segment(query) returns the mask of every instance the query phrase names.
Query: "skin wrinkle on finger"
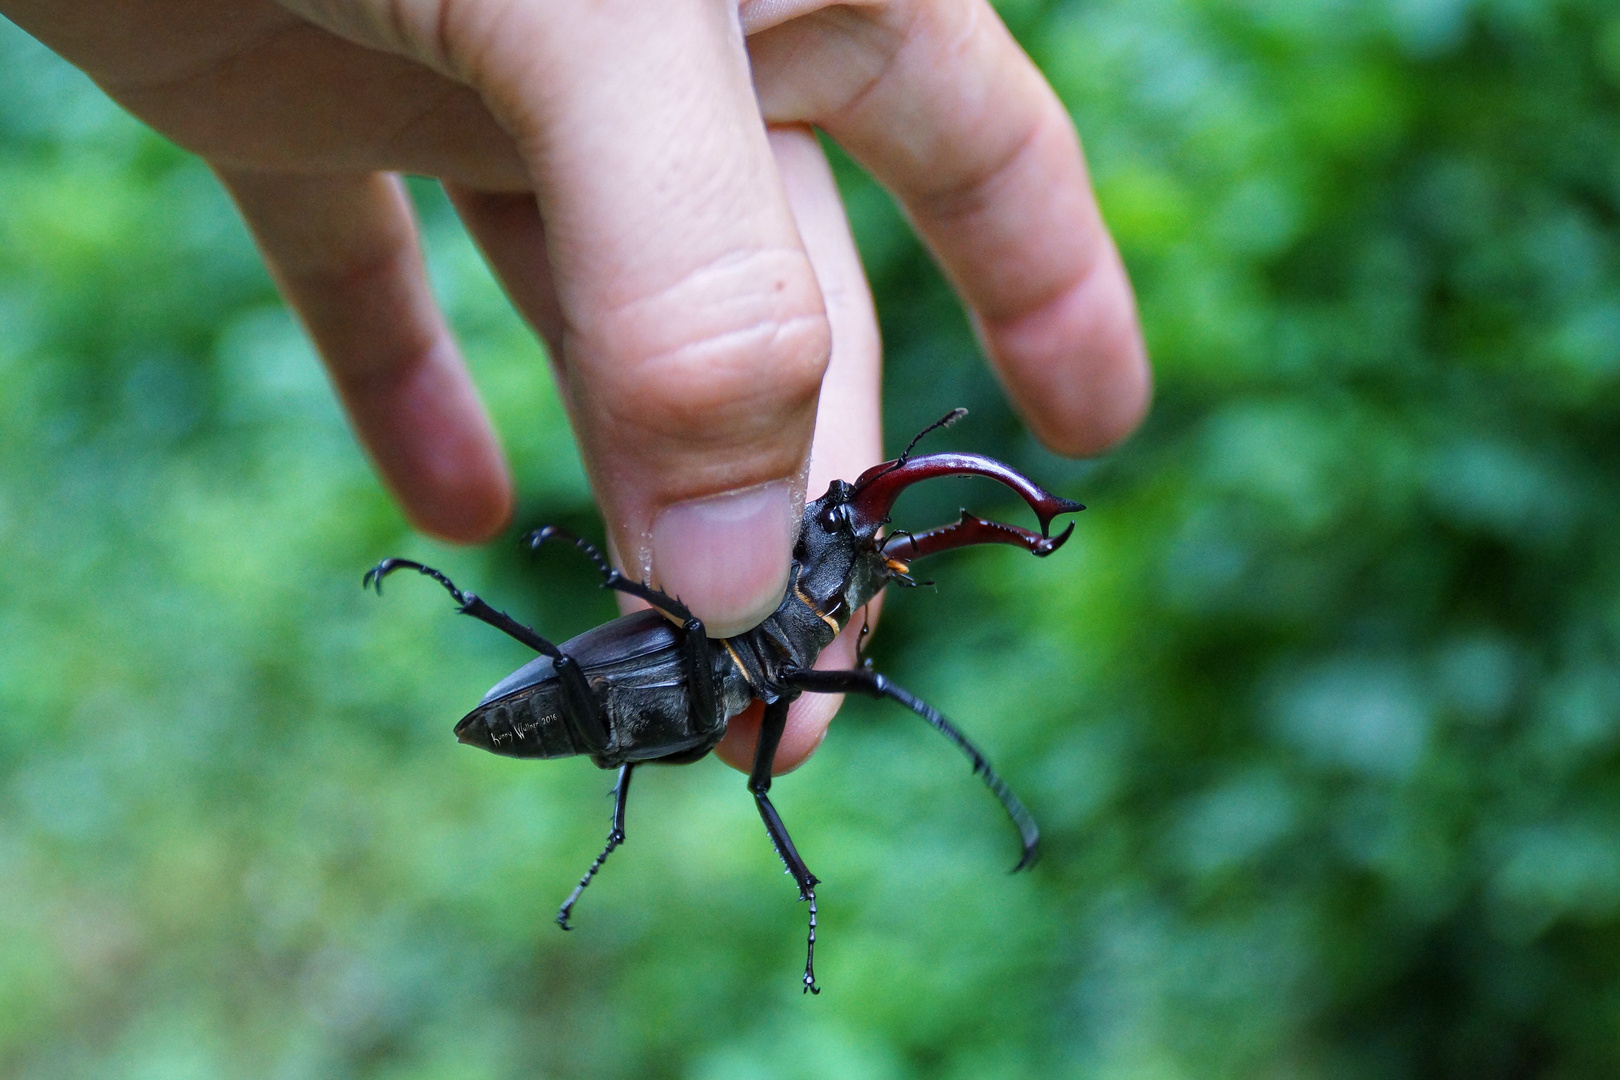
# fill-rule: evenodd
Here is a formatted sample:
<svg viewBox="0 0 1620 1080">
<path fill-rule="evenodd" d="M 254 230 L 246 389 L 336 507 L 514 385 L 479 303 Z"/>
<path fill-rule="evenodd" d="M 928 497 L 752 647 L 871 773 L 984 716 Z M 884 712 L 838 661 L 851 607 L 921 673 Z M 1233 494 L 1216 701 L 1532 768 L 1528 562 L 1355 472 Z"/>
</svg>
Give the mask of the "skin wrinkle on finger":
<svg viewBox="0 0 1620 1080">
<path fill-rule="evenodd" d="M 414 233 L 401 229 L 343 231 L 320 228 L 312 218 L 307 224 L 286 213 L 278 213 L 272 222 L 266 204 L 267 187 L 276 186 L 278 178 L 266 177 L 256 196 L 248 196 L 246 177 L 239 173 L 228 176 L 227 187 L 244 202 L 252 200 L 247 212 L 255 215 L 254 225 L 276 229 L 274 252 L 266 254 L 279 281 L 322 311 L 339 307 L 328 302 L 339 297 L 374 294 L 376 286 L 402 278 L 419 263 Z M 286 207 L 303 202 L 303 191 L 288 199 L 269 196 Z M 419 323 L 432 322 L 436 334 L 439 320 L 415 320 Z"/>
<path fill-rule="evenodd" d="M 902 5 L 913 17 L 885 24 L 880 42 L 882 62 L 877 72 L 863 73 L 858 84 L 838 86 L 837 93 L 798 103 L 818 110 L 813 118 L 855 155 L 872 157 L 878 175 L 893 185 L 909 211 L 938 201 L 942 205 L 982 188 L 1013 161 L 1051 115 L 1067 117 L 1045 83 L 998 20 L 977 0 L 952 0 L 946 3 Z M 963 68 L 981 73 L 974 79 L 942 79 L 938 73 Z M 767 99 L 767 115 L 775 116 L 775 103 Z M 926 95 L 913 85 L 924 82 Z"/>
<path fill-rule="evenodd" d="M 302 20 L 272 0 L 237 0 L 229 5 L 204 2 L 193 4 L 184 20 L 154 21 L 143 4 L 65 4 L 52 0 L 6 0 L 5 16 L 73 63 L 82 67 L 109 95 L 119 98 L 120 92 L 181 83 L 242 55 L 273 34 L 302 25 Z M 148 48 L 128 48 L 132 40 L 144 40 Z"/>
<path fill-rule="evenodd" d="M 914 35 L 918 20 L 908 16 L 913 7 L 883 3 L 861 8 L 828 4 L 790 24 L 784 23 L 755 32 L 748 39 L 762 112 L 771 125 L 815 124 L 825 129 L 828 120 L 857 106 L 886 75 Z"/>
<path fill-rule="evenodd" d="M 1031 125 L 1000 157 L 979 162 L 980 169 L 958 177 L 952 186 L 914 193 L 908 205 L 913 218 L 961 289 L 976 298 L 975 315 L 989 322 L 1008 320 L 1041 307 L 1096 272 L 1108 270 L 1113 244 L 1094 200 L 1090 198 L 1079 143 L 1071 125 L 1054 100 L 1052 108 L 1030 115 Z M 1059 244 L 1043 244 L 1031 240 L 1020 193 L 1049 186 L 1049 215 L 1069 225 Z M 1049 185 L 1050 177 L 1068 172 L 1071 163 L 1076 166 L 1069 185 Z"/>
<path fill-rule="evenodd" d="M 1053 132 L 1048 125 L 1037 122 L 998 159 L 985 160 L 972 174 L 955 177 L 952 185 L 915 193 L 908 206 L 917 225 L 930 237 L 968 236 L 999 241 L 986 251 L 982 241 L 970 252 L 947 251 L 943 260 L 956 277 L 970 279 L 959 284 L 980 299 L 975 313 L 987 320 L 1005 319 L 1042 306 L 1092 273 L 1107 243 L 1105 227 L 1092 205 L 1075 206 L 1065 216 L 1079 225 L 1070 248 L 1075 255 L 1054 268 L 1044 260 L 1033 260 L 1016 221 L 998 221 L 1021 213 L 1010 197 L 1031 178 L 1023 174 L 1040 170 L 1041 162 L 1033 162 L 1054 138 L 1068 146 L 1067 131 Z M 933 246 L 947 246 L 941 238 Z"/>
<path fill-rule="evenodd" d="M 739 21 L 745 35 L 753 35 L 822 10 L 829 6 L 826 0 L 743 0 L 738 6 Z M 875 6 L 884 0 L 845 0 L 839 6 L 850 7 Z"/>
<path fill-rule="evenodd" d="M 722 132 L 686 141 L 667 131 L 657 133 L 648 150 L 659 162 L 635 186 L 648 188 L 650 197 L 607 208 L 596 195 L 563 216 L 547 213 L 548 236 L 555 264 L 579 267 L 570 281 L 600 283 L 590 302 L 571 298 L 572 289 L 562 289 L 562 298 L 577 332 L 589 335 L 593 320 L 623 318 L 636 306 L 657 303 L 661 294 L 682 289 L 701 291 L 708 278 L 731 274 L 744 302 L 756 296 L 760 283 L 737 276 L 734 265 L 752 259 L 756 273 L 777 276 L 798 287 L 813 281 L 798 236 L 787 217 L 778 179 Z M 607 167 L 605 147 L 601 159 L 586 161 L 578 151 L 554 156 L 549 163 L 568 176 Z M 646 256 L 648 237 L 680 254 L 665 265 L 649 265 Z M 791 265 L 768 267 L 763 262 L 773 258 L 791 260 Z M 763 149 L 763 122 L 758 119 L 758 138 Z M 714 118 L 696 116 L 693 121 L 705 124 Z"/>
<path fill-rule="evenodd" d="M 759 414 L 759 405 L 777 405 L 783 397 L 811 406 L 826 365 L 828 333 L 825 315 L 809 315 L 783 320 L 766 320 L 746 327 L 721 332 L 619 370 L 604 384 L 609 392 L 607 414 L 621 430 L 633 429 L 648 436 L 648 453 L 681 453 L 684 447 L 703 455 L 739 449 L 765 435 L 777 418 Z M 798 388 L 798 394 L 785 393 L 783 387 Z"/>
<path fill-rule="evenodd" d="M 454 35 L 451 29 L 453 0 L 390 0 L 382 6 L 393 33 L 402 41 L 417 38 L 423 63 L 458 74 L 455 64 Z"/>
<path fill-rule="evenodd" d="M 474 90 L 432 73 L 409 60 L 356 46 L 301 22 L 274 32 L 182 79 L 128 86 L 103 84 L 125 107 L 219 167 L 313 175 L 343 172 L 402 171 L 457 179 L 487 190 L 528 190 L 531 182 L 511 137 L 497 125 Z M 244 110 L 256 118 L 252 125 L 239 122 Z M 286 73 L 296 66 L 303 75 L 291 81 Z"/>
<path fill-rule="evenodd" d="M 444 113 L 455 111 L 467 104 L 465 87 L 446 81 L 439 88 L 437 93 L 428 93 L 418 107 L 405 110 L 391 125 L 379 126 L 369 148 L 378 160 L 400 160 L 408 157 L 408 148 L 421 142 L 422 136 L 447 127 L 440 118 Z M 511 156 L 513 165 L 521 167 L 513 146 Z"/>
<path fill-rule="evenodd" d="M 647 13 L 647 5 L 632 5 L 632 27 L 603 24 L 601 18 L 571 29 L 568 55 L 557 45 L 559 71 L 538 71 L 538 60 L 525 54 L 521 63 L 547 84 L 511 103 L 505 100 L 527 90 L 520 75 L 508 75 L 488 91 L 496 108 L 512 112 L 508 121 L 532 163 L 554 265 L 571 269 L 558 279 L 559 298 L 573 326 L 582 330 L 594 316 L 670 288 L 736 250 L 798 249 L 800 245 L 774 174 L 734 13 L 723 18 L 714 4 L 691 1 L 677 6 L 688 15 L 681 21 Z M 659 47 L 646 46 L 611 70 L 576 70 L 586 46 L 611 47 L 632 30 L 659 38 Z"/>
<path fill-rule="evenodd" d="M 800 245 L 775 248 L 752 247 L 719 251 L 704 264 L 691 266 L 677 281 L 645 293 L 600 306 L 586 320 L 571 318 L 566 329 L 570 335 L 609 354 L 619 354 L 651 362 L 680 350 L 700 340 L 713 340 L 730 331 L 768 322 L 785 323 L 822 314 L 821 293 L 811 263 Z M 684 322 L 673 317 L 684 314 Z"/>
<path fill-rule="evenodd" d="M 352 0 L 276 0 L 284 7 L 332 33 L 358 44 L 408 57 L 437 71 L 460 78 L 465 74 L 456 68 L 449 27 L 454 17 L 452 0 L 383 0 L 374 4 Z"/>
<path fill-rule="evenodd" d="M 1138 322 L 1132 316 L 1134 301 L 1122 266 L 1111 273 L 1094 272 L 1042 307 L 1023 313 L 998 327 L 976 326 L 989 351 L 1002 359 L 998 370 L 1014 403 L 1043 443 L 1059 451 L 1077 456 L 1099 453 L 1127 436 L 1143 419 L 1151 401 L 1152 379 Z M 1064 362 L 1078 340 L 1084 352 L 1143 358 L 1139 363 L 1079 366 Z M 1119 257 L 1109 242 L 1107 255 L 1117 263 Z"/>
<path fill-rule="evenodd" d="M 783 479 L 797 480 L 809 450 L 817 400 L 830 349 L 830 333 L 811 262 L 797 249 L 730 252 L 666 289 L 601 314 L 588 328 L 564 324 L 565 387 L 580 427 L 593 477 L 622 551 L 638 568 L 647 564 L 647 537 L 653 517 L 663 505 Z"/>
</svg>

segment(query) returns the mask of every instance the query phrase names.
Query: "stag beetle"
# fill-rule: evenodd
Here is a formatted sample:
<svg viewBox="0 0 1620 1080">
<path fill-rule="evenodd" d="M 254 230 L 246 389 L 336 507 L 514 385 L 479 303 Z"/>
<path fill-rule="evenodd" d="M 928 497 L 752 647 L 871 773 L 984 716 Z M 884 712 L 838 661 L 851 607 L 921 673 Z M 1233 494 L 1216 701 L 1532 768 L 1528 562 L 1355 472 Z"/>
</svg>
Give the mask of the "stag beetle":
<svg viewBox="0 0 1620 1080">
<path fill-rule="evenodd" d="M 929 555 L 974 544 L 1007 543 L 1044 557 L 1063 545 L 1075 526 L 1050 536 L 1051 520 L 1085 507 L 1049 493 L 1010 467 L 981 455 L 948 453 L 910 457 L 921 436 L 966 415 L 960 408 L 923 430 L 898 458 L 870 468 L 853 483 L 838 480 L 804 509 L 786 593 L 776 611 L 750 631 L 715 641 L 680 600 L 618 573 L 590 543 L 550 526 L 524 537 L 531 550 L 554 538 L 574 543 L 603 573 L 602 586 L 639 598 L 652 608 L 614 619 L 558 646 L 459 587 L 443 573 L 414 561 L 389 557 L 366 573 L 363 583 L 381 592 L 382 578 L 399 569 L 415 570 L 441 583 L 464 613 L 495 627 L 541 654 L 495 685 L 454 730 L 459 740 L 502 756 L 551 759 L 586 754 L 601 768 L 618 768 L 611 829 L 605 846 L 561 907 L 556 920 L 566 931 L 571 910 L 607 858 L 625 838 L 625 806 L 632 772 L 641 763 L 685 764 L 701 759 L 720 742 L 729 721 L 757 698 L 766 704 L 748 786 L 775 849 L 810 907 L 804 991 L 819 994 L 813 970 L 818 879 L 810 872 L 768 796 L 773 762 L 791 702 L 802 693 L 862 693 L 908 707 L 963 751 L 1019 830 L 1023 851 L 1015 871 L 1027 867 L 1036 856 L 1039 832 L 1032 818 L 979 750 L 939 712 L 867 665 L 845 671 L 812 670 L 816 658 L 852 618 L 891 581 L 910 586 L 909 563 Z M 898 494 L 917 481 L 952 475 L 987 476 L 1013 489 L 1035 510 L 1042 532 L 981 519 L 964 510 L 957 522 L 921 533 L 881 533 Z"/>
</svg>

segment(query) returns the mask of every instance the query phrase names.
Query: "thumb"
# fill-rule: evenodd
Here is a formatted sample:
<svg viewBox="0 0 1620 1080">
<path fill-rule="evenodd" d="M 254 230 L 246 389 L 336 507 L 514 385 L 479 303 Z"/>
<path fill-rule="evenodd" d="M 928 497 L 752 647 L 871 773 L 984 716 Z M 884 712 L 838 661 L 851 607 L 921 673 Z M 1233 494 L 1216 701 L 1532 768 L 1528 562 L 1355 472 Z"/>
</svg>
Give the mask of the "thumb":
<svg viewBox="0 0 1620 1080">
<path fill-rule="evenodd" d="M 780 601 L 787 577 L 830 334 L 821 293 L 791 213 L 759 110 L 734 0 L 598 0 L 590 4 L 514 4 L 500 0 L 282 0 L 332 32 L 418 60 L 473 86 L 518 147 L 533 181 L 549 273 L 527 276 L 554 289 L 563 390 L 588 470 L 624 570 L 682 599 L 715 636 L 728 636 L 760 622 Z"/>
</svg>

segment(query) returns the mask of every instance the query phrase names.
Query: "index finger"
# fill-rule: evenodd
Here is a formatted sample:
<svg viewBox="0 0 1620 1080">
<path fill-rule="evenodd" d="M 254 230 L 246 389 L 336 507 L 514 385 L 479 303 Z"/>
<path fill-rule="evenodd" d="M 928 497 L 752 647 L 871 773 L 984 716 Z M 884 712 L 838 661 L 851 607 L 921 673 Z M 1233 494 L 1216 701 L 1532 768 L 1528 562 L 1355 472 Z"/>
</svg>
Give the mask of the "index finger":
<svg viewBox="0 0 1620 1080">
<path fill-rule="evenodd" d="M 1061 103 L 985 0 L 896 0 L 855 8 L 826 8 L 778 23 L 793 11 L 821 7 L 819 0 L 757 0 L 743 10 L 771 25 L 749 38 L 763 105 L 770 120 L 814 122 L 823 128 L 893 192 L 971 309 L 988 352 L 1015 403 L 1041 439 L 1058 451 L 1076 454 L 1100 451 L 1133 429 L 1146 409 L 1150 383 L 1131 287 L 1093 196 L 1075 129 Z"/>
</svg>

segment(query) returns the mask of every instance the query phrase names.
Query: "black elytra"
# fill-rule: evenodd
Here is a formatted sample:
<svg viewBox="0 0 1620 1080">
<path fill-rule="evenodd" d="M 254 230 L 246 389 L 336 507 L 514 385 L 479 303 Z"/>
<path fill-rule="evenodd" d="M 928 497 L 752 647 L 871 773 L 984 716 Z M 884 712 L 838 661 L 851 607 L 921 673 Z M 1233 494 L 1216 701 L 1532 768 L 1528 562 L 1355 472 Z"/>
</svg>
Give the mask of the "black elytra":
<svg viewBox="0 0 1620 1080">
<path fill-rule="evenodd" d="M 779 607 L 757 627 L 726 639 L 712 639 L 681 601 L 621 575 L 588 542 L 551 526 L 523 538 L 532 549 L 552 539 L 572 542 L 596 563 L 606 587 L 644 600 L 652 608 L 612 620 L 558 646 L 456 585 L 441 572 L 411 560 L 386 558 L 364 576 L 364 584 L 381 591 L 382 578 L 399 569 L 415 570 L 441 583 L 465 613 L 503 631 L 540 654 L 494 686 L 454 730 L 459 740 L 511 758 L 554 758 L 587 754 L 600 768 L 617 768 L 612 825 L 607 843 L 560 909 L 556 920 L 566 931 L 573 906 L 605 861 L 625 839 L 625 808 L 632 772 L 639 763 L 686 764 L 703 758 L 721 741 L 730 720 L 757 698 L 766 705 L 748 785 L 773 845 L 810 909 L 803 989 L 819 994 L 814 973 L 817 880 L 802 859 L 769 796 L 773 762 L 791 703 L 802 693 L 856 693 L 891 699 L 909 708 L 964 752 L 1018 829 L 1023 851 L 1015 871 L 1033 863 L 1040 835 L 1035 822 L 979 749 L 938 711 L 867 666 L 845 671 L 812 670 L 817 657 L 856 613 L 892 581 L 909 586 L 908 566 L 918 558 L 971 544 L 1006 543 L 1045 557 L 1064 544 L 1074 526 L 1053 537 L 1049 531 L 1053 518 L 1084 509 L 1081 504 L 1050 494 L 1009 466 L 981 455 L 950 453 L 910 457 L 918 438 L 965 415 L 959 408 L 921 432 L 900 457 L 869 469 L 853 483 L 838 480 L 804 509 L 787 590 Z M 1036 511 L 1041 532 L 984 520 L 964 511 L 959 521 L 922 533 L 882 532 L 899 492 L 922 479 L 966 475 L 989 477 L 1013 489 Z"/>
</svg>

